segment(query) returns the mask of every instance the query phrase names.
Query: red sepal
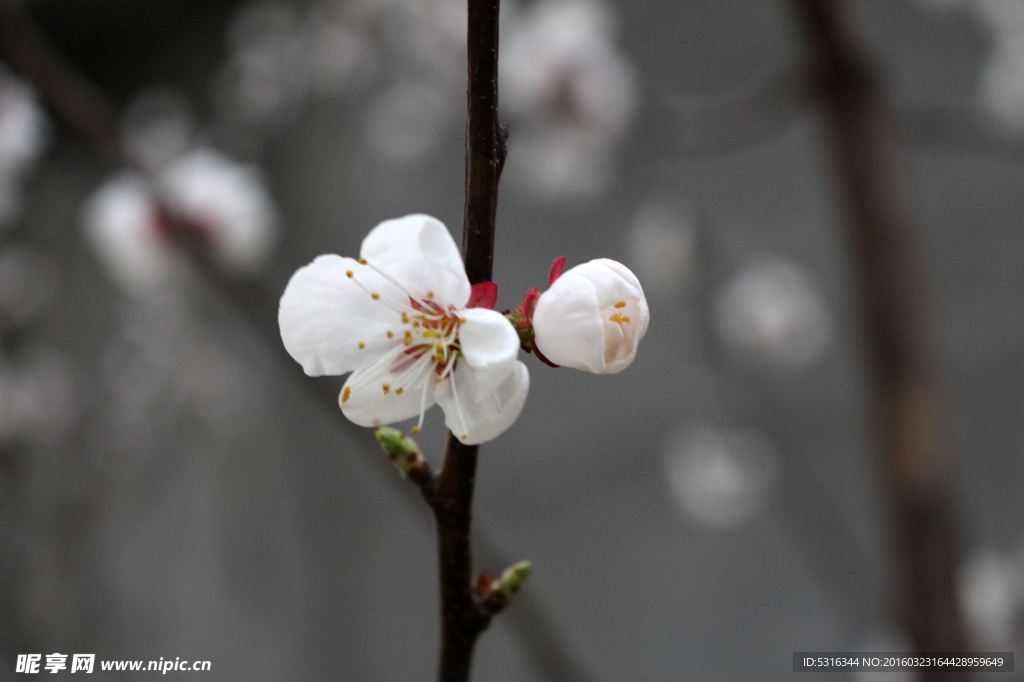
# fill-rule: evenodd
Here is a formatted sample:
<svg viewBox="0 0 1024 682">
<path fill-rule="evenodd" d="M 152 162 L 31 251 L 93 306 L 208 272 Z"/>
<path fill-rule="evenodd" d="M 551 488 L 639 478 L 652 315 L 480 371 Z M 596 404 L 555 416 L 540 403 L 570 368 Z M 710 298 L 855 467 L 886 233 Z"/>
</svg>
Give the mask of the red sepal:
<svg viewBox="0 0 1024 682">
<path fill-rule="evenodd" d="M 566 256 L 559 256 L 554 259 L 549 269 L 548 282 L 549 289 L 553 283 L 561 276 L 566 260 Z"/>
<path fill-rule="evenodd" d="M 484 308 L 494 310 L 497 299 L 497 285 L 493 282 L 484 282 L 472 286 L 470 298 L 466 306 L 468 308 Z"/>
</svg>

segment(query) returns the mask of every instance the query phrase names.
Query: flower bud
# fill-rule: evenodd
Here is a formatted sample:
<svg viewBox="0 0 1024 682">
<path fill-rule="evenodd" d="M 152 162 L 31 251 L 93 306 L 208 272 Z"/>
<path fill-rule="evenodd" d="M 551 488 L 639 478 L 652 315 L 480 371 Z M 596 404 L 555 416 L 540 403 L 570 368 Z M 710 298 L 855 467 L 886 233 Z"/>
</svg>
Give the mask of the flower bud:
<svg viewBox="0 0 1024 682">
<path fill-rule="evenodd" d="M 597 259 L 575 267 L 561 275 L 539 299 L 533 314 L 534 344 L 553 363 L 599 374 L 618 373 L 633 362 L 639 342 L 646 332 L 649 320 L 649 311 L 642 287 L 633 273 L 621 263 L 607 259 Z"/>
</svg>

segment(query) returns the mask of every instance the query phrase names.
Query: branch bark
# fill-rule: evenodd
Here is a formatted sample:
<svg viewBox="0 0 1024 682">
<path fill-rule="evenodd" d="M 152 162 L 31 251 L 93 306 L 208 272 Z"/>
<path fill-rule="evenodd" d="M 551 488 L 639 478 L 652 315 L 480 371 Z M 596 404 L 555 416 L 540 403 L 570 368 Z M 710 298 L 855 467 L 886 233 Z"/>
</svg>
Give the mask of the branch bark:
<svg viewBox="0 0 1024 682">
<path fill-rule="evenodd" d="M 956 576 L 960 555 L 949 457 L 941 423 L 941 402 L 923 302 L 923 259 L 913 234 L 913 222 L 904 198 L 904 180 L 892 145 L 892 120 L 874 79 L 856 47 L 843 0 L 793 0 L 813 62 L 815 93 L 824 111 L 838 179 L 847 204 L 872 375 L 873 399 L 891 508 L 898 612 L 916 648 L 922 652 L 965 652 L 966 644 L 956 592 Z M 921 675 L 927 681 L 967 680 L 963 671 L 933 668 Z"/>
<path fill-rule="evenodd" d="M 471 284 L 490 281 L 492 276 L 494 238 L 499 178 L 504 160 L 504 138 L 497 111 L 499 0 L 468 0 L 467 60 L 468 64 L 465 197 L 463 235 L 463 252 L 467 275 Z M 439 682 L 464 682 L 468 681 L 475 642 L 489 622 L 491 614 L 473 593 L 470 540 L 471 512 L 478 451 L 478 446 L 467 446 L 449 432 L 442 470 L 436 479 L 431 502 L 435 517 L 438 546 L 441 620 L 441 648 L 438 675 Z"/>
</svg>

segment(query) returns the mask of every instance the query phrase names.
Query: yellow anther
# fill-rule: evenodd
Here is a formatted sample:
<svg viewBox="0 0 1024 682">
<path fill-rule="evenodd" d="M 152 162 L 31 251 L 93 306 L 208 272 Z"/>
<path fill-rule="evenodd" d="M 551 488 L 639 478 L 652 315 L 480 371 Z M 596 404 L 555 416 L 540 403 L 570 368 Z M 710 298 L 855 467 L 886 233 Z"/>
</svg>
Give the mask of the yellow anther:
<svg viewBox="0 0 1024 682">
<path fill-rule="evenodd" d="M 443 344 L 439 342 L 438 342 L 436 343 L 435 344 L 435 350 L 439 352 L 443 352 Z"/>
<path fill-rule="evenodd" d="M 377 293 L 372 293 L 371 296 L 374 300 L 378 300 L 380 297 L 381 296 Z"/>
<path fill-rule="evenodd" d="M 365 343 L 363 342 L 359 342 L 358 345 L 359 349 L 364 349 L 365 347 Z"/>
<path fill-rule="evenodd" d="M 401 395 L 403 393 L 404 389 L 402 387 L 398 387 L 395 392 L 397 395 Z"/>
<path fill-rule="evenodd" d="M 461 440 L 466 441 L 468 437 L 468 435 L 464 434 L 461 436 Z"/>
<path fill-rule="evenodd" d="M 442 382 L 443 380 L 443 378 L 439 375 L 435 375 L 435 382 L 438 383 Z"/>
<path fill-rule="evenodd" d="M 419 321 L 413 321 L 412 325 L 414 328 L 418 328 L 421 326 Z"/>
<path fill-rule="evenodd" d="M 342 401 L 343 403 L 347 401 L 350 397 L 351 391 L 350 387 L 346 386 L 343 390 L 342 397 Z"/>
<path fill-rule="evenodd" d="M 628 317 L 624 317 L 622 318 L 625 323 L 629 323 L 630 322 L 630 318 Z"/>
<path fill-rule="evenodd" d="M 412 428 L 412 432 L 414 435 L 420 433 L 420 428 L 419 426 L 415 426 L 413 427 Z"/>
<path fill-rule="evenodd" d="M 406 331 L 404 335 L 404 345 L 409 346 L 411 345 L 412 341 L 412 334 L 410 331 Z"/>
<path fill-rule="evenodd" d="M 360 264 L 365 265 L 367 264 L 367 261 L 363 258 L 359 258 L 358 261 Z"/>
<path fill-rule="evenodd" d="M 384 395 L 388 395 L 390 392 L 390 384 L 386 383 L 385 382 L 382 386 Z"/>
<path fill-rule="evenodd" d="M 425 338 L 430 338 L 436 336 L 436 334 L 433 330 L 426 329 L 422 332 L 422 336 Z"/>
<path fill-rule="evenodd" d="M 459 319 L 458 317 L 460 323 L 464 323 L 463 324 L 467 322 L 466 318 L 460 316 Z"/>
<path fill-rule="evenodd" d="M 620 309 L 625 307 L 627 302 L 623 301 L 615 304 L 614 307 Z"/>
<path fill-rule="evenodd" d="M 427 294 L 427 298 L 433 298 L 435 294 L 434 293 L 433 291 L 428 291 Z"/>
<path fill-rule="evenodd" d="M 403 312 L 402 312 L 401 316 L 402 322 L 406 324 L 409 323 L 409 318 L 407 313 Z"/>
<path fill-rule="evenodd" d="M 349 270 L 346 272 L 347 277 L 352 278 L 354 274 L 353 271 Z"/>
<path fill-rule="evenodd" d="M 393 338 L 394 335 L 393 332 L 389 330 L 386 334 L 388 339 Z"/>
<path fill-rule="evenodd" d="M 616 314 L 611 315 L 610 320 L 611 321 L 621 325 L 626 324 L 630 321 L 628 317 L 624 318 L 618 313 L 614 313 Z"/>
</svg>

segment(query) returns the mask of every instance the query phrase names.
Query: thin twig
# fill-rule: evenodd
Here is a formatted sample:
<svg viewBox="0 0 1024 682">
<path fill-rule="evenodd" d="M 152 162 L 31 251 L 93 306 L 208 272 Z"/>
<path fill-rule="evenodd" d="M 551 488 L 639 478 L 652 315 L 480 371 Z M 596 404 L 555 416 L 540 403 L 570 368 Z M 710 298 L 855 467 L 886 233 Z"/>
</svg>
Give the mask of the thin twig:
<svg viewBox="0 0 1024 682">
<path fill-rule="evenodd" d="M 892 144 L 892 121 L 877 86 L 856 47 L 842 1 L 793 0 L 816 68 L 816 92 L 825 114 L 838 176 L 850 216 L 850 226 L 862 296 L 861 303 L 871 367 L 875 406 L 891 511 L 899 614 L 915 647 L 921 652 L 955 652 L 967 649 L 955 587 L 960 553 L 949 462 L 941 425 L 940 397 L 923 306 L 922 256 L 913 235 L 913 223 L 904 196 L 904 182 Z M 963 671 L 930 667 L 921 676 L 930 682 L 968 679 Z"/>
</svg>

